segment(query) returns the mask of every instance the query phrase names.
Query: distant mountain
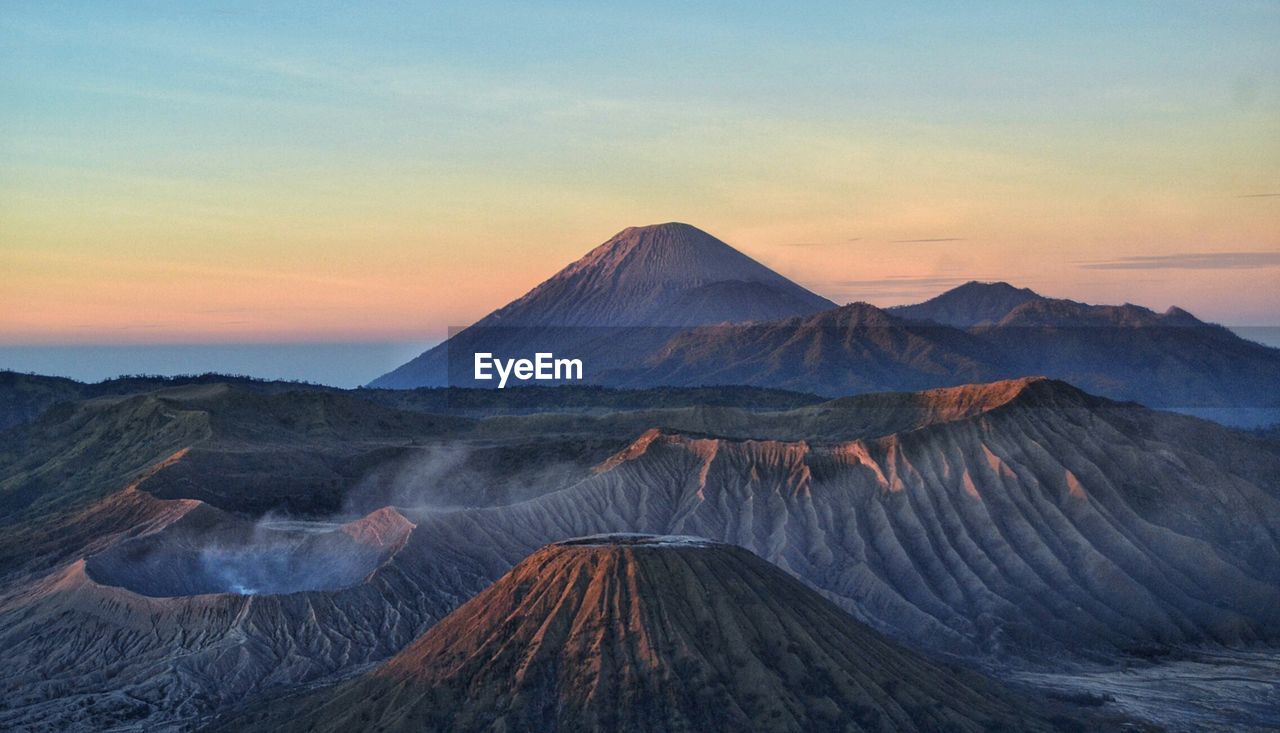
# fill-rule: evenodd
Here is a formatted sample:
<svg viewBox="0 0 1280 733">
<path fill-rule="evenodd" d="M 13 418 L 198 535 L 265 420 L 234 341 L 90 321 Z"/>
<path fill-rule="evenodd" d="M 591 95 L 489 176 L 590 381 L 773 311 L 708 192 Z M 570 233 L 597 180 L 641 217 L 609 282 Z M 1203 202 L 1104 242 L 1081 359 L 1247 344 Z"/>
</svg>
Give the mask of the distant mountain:
<svg viewBox="0 0 1280 733">
<path fill-rule="evenodd" d="M 35 419 L 53 404 L 80 399 L 84 385 L 69 379 L 34 375 L 8 371 L 0 371 L 0 432 L 7 430 Z"/>
<path fill-rule="evenodd" d="M 1044 300 L 1042 296 L 1027 288 L 1017 288 L 1004 282 L 986 283 L 971 281 L 931 299 L 915 305 L 895 306 L 886 309 L 889 313 L 903 318 L 932 321 L 940 324 L 965 328 L 973 326 L 998 323 L 1016 308 L 1028 302 Z"/>
<path fill-rule="evenodd" d="M 635 388 L 725 386 L 736 385 L 801 391 L 826 396 L 921 389 L 1034 375 L 1063 379 L 1097 394 L 1159 407 L 1193 410 L 1230 423 L 1237 417 L 1219 408 L 1241 409 L 1240 425 L 1280 420 L 1280 350 L 1242 339 L 1226 328 L 1204 322 L 1176 306 L 1161 313 L 1136 305 L 1093 305 L 1045 296 L 1001 282 L 970 282 L 919 304 L 881 309 L 860 302 L 838 308 L 693 226 L 674 223 L 626 229 L 523 296 L 370 385 L 397 389 L 421 386 L 495 387 L 497 382 L 472 380 L 474 353 L 489 352 L 505 358 L 528 357 L 539 351 L 583 360 L 583 376 L 589 384 Z"/>
<path fill-rule="evenodd" d="M 600 376 L 603 383 L 634 387 L 740 384 L 802 391 L 831 396 L 881 391 L 911 390 L 1033 375 L 1056 377 L 1103 396 L 1167 408 L 1249 408 L 1247 419 L 1260 423 L 1280 409 L 1280 350 L 1241 338 L 1223 326 L 1207 323 L 1176 307 L 1161 313 L 1136 305 L 1096 305 L 1045 297 L 1001 283 L 971 283 L 920 305 L 882 310 L 861 302 L 805 317 L 769 322 L 718 325 L 683 330 L 646 355 Z M 1218 411 L 1216 418 L 1231 422 L 1232 415 Z"/>
<path fill-rule="evenodd" d="M 627 228 L 515 301 L 479 321 L 476 326 L 683 326 L 757 319 L 767 320 L 834 307 L 833 303 L 801 287 L 698 228 L 680 222 Z M 743 309 L 753 314 L 751 318 L 744 317 Z"/>
<path fill-rule="evenodd" d="M 975 327 L 969 331 L 989 344 L 990 352 L 998 356 L 1007 372 L 1047 374 L 1096 393 L 1155 406 L 1178 408 L 1219 407 L 1280 408 L 1280 351 L 1242 338 L 1223 326 L 1207 323 L 1174 306 L 1162 313 L 1137 305 L 1092 305 L 1064 299 L 1041 298 L 1018 305 L 995 324 Z"/>
<path fill-rule="evenodd" d="M 54 405 L 92 398 L 142 393 L 169 387 L 189 385 L 231 384 L 263 393 L 275 393 L 300 390 L 339 392 L 343 390 L 295 381 L 269 380 L 237 375 L 206 373 L 166 377 L 157 375 L 127 375 L 92 383 L 82 382 L 66 378 L 18 372 L 10 370 L 0 370 L 0 432 L 31 422 Z"/>
<path fill-rule="evenodd" d="M 466 731 L 519 730 L 713 731 L 876 730 L 923 731 L 1057 730 L 1072 720 L 1048 720 L 1062 706 L 1011 691 L 973 673 L 935 664 L 893 643 L 853 619 L 805 585 L 744 549 L 688 537 L 606 535 L 558 542 L 535 553 L 382 666 L 350 682 L 299 698 L 280 700 L 231 722 L 226 729 L 240 731 Z"/>
<path fill-rule="evenodd" d="M 659 345 L 679 328 L 714 323 L 780 319 L 834 308 L 835 304 L 799 286 L 709 234 L 685 223 L 627 228 L 519 298 L 399 368 L 371 382 L 370 387 L 399 388 L 470 384 L 471 356 L 477 350 L 514 357 L 529 357 L 536 351 L 552 351 L 598 364 L 614 355 L 623 360 Z M 462 357 L 451 374 L 449 352 L 451 347 Z"/>
</svg>

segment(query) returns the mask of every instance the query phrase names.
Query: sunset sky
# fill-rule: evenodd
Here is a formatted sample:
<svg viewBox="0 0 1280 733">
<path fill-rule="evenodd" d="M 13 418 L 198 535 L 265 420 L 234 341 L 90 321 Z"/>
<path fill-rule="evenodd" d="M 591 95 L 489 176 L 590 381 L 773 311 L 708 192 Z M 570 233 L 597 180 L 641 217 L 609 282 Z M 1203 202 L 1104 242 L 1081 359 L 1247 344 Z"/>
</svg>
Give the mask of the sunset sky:
<svg viewBox="0 0 1280 733">
<path fill-rule="evenodd" d="M 0 6 L 0 345 L 431 340 L 509 301 L 626 226 L 677 220 L 697 225 L 824 296 L 886 305 L 920 300 L 970 279 L 1003 279 L 1048 294 L 1095 302 L 1134 302 L 1162 310 L 1172 304 L 1227 324 L 1280 325 L 1280 2 L 1142 3 L 877 3 L 521 4 L 461 3 L 6 3 Z"/>
</svg>

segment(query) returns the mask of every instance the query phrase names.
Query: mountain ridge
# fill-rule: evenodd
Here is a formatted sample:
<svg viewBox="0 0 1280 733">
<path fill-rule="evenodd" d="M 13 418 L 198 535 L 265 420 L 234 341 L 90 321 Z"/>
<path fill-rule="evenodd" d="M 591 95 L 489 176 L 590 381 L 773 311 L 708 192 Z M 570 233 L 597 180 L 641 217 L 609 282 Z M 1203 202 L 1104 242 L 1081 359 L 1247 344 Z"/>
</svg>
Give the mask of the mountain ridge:
<svg viewBox="0 0 1280 733">
<path fill-rule="evenodd" d="M 915 645 L 967 655 L 1109 655 L 1118 650 L 1183 643 L 1251 641 L 1280 638 L 1280 579 L 1271 562 L 1279 557 L 1280 452 L 1262 441 L 1199 419 L 1152 411 L 1137 405 L 1094 400 L 1058 382 L 1034 379 L 1013 399 L 985 412 L 946 421 L 901 424 L 902 431 L 818 446 L 804 440 L 730 439 L 652 430 L 578 484 L 518 505 L 426 518 L 416 539 L 423 553 L 476 568 L 452 546 L 474 541 L 519 556 L 558 536 L 623 530 L 700 535 L 741 545 L 815 585 L 854 616 Z M 1259 525 L 1242 535 L 1238 524 L 1247 517 Z"/>
<path fill-rule="evenodd" d="M 1095 394 L 1165 408 L 1208 411 L 1221 420 L 1250 426 L 1280 419 L 1280 350 L 1252 342 L 1173 305 L 1161 313 L 1139 305 L 1096 305 L 1046 296 L 1002 282 L 970 281 L 919 304 L 880 308 L 860 301 L 838 306 L 792 282 L 695 227 L 675 222 L 625 229 L 522 296 L 415 359 L 371 383 L 375 387 L 457 386 L 494 387 L 496 382 L 473 379 L 473 353 L 487 352 L 508 358 L 527 358 L 539 351 L 581 359 L 585 383 L 624 388 L 747 386 L 808 392 L 830 398 L 851 394 L 924 389 L 1042 374 L 1068 381 Z"/>
<path fill-rule="evenodd" d="M 807 392 L 832 397 L 861 393 L 917 390 L 1043 374 L 1110 398 L 1169 408 L 1247 408 L 1280 413 L 1280 350 L 1243 339 L 1222 326 L 1207 323 L 1176 307 L 1160 313 L 1132 304 L 1119 306 L 1091 305 L 1063 299 L 1036 298 L 1015 306 L 998 321 L 965 328 L 904 316 L 902 311 L 857 302 L 819 313 L 777 321 L 705 326 L 681 330 L 657 348 L 601 376 L 601 382 L 630 388 L 742 384 Z"/>
<path fill-rule="evenodd" d="M 1017 375 L 993 369 L 986 362 L 986 346 L 980 339 L 961 330 L 901 318 L 868 303 L 854 302 L 834 309 L 772 322 L 703 326 L 679 332 L 639 364 L 605 374 L 607 378 L 627 388 L 660 384 L 765 384 L 782 389 L 806 384 L 807 391 L 832 397 L 864 392 L 911 390 L 983 381 Z"/>
</svg>

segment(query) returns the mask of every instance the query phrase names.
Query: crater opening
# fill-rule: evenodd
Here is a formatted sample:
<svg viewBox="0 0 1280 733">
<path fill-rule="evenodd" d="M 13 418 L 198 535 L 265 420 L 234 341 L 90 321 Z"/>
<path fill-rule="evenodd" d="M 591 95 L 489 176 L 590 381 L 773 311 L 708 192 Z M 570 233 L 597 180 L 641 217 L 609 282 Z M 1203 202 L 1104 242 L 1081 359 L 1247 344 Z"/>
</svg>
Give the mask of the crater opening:
<svg viewBox="0 0 1280 733">
<path fill-rule="evenodd" d="M 343 524 L 320 522 L 250 522 L 213 510 L 193 513 L 156 534 L 131 540 L 87 559 L 85 572 L 97 583 L 120 587 L 151 597 L 171 597 L 226 593 L 242 595 L 284 594 L 307 591 L 335 590 L 356 585 L 389 560 L 404 542 L 414 525 L 393 510 L 381 510 L 354 522 Z"/>
<path fill-rule="evenodd" d="M 639 533 L 618 532 L 586 536 L 557 541 L 555 545 L 565 547 L 584 546 L 589 547 L 612 546 L 679 547 L 715 547 L 721 544 L 707 538 L 684 535 L 658 535 Z"/>
</svg>

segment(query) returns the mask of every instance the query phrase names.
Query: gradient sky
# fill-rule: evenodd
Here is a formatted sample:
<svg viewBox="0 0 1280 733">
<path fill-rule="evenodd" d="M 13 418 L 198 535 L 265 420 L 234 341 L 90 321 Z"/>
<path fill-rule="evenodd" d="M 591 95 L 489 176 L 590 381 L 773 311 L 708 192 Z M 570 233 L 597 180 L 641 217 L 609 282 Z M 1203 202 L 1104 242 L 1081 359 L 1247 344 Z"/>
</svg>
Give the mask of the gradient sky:
<svg viewBox="0 0 1280 733">
<path fill-rule="evenodd" d="M 505 303 L 625 226 L 678 220 L 698 225 L 827 297 L 886 305 L 919 300 L 970 279 L 1004 279 L 1052 295 L 1164 308 L 1174 303 L 1226 324 L 1280 325 L 1280 2 L 1148 3 L 817 3 L 585 4 L 399 3 L 0 3 L 0 344 L 430 340 Z"/>
</svg>

